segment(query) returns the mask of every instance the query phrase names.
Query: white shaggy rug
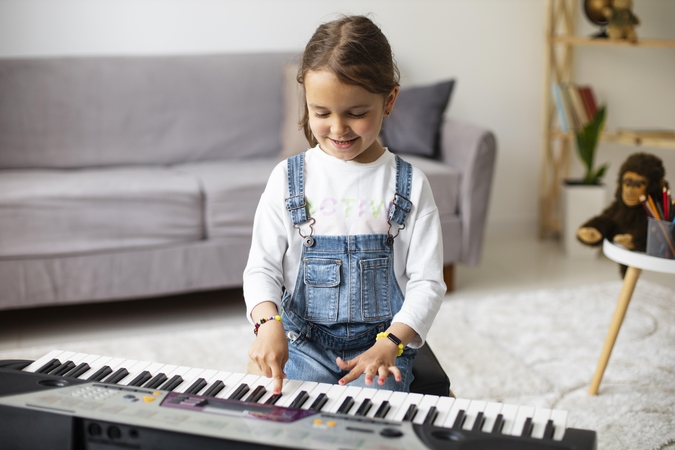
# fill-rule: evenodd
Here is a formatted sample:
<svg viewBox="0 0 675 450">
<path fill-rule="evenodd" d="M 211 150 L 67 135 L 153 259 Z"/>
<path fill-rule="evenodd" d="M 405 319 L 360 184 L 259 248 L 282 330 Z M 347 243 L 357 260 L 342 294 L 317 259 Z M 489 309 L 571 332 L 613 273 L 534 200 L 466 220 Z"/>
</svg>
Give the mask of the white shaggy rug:
<svg viewBox="0 0 675 450">
<path fill-rule="evenodd" d="M 652 283 L 640 280 L 636 288 L 597 397 L 588 396 L 587 392 L 621 287 L 620 281 L 558 290 L 544 290 L 467 299 L 452 295 L 446 298 L 428 340 L 451 380 L 454 393 L 461 398 L 490 400 L 516 404 L 557 408 L 569 411 L 568 426 L 598 431 L 598 449 L 675 449 L 675 292 Z M 59 349 L 239 372 L 246 372 L 248 347 L 254 338 L 247 325 L 225 329 L 208 329 L 58 345 Z M 54 348 L 47 346 L 0 351 L 0 359 L 36 359 Z"/>
</svg>

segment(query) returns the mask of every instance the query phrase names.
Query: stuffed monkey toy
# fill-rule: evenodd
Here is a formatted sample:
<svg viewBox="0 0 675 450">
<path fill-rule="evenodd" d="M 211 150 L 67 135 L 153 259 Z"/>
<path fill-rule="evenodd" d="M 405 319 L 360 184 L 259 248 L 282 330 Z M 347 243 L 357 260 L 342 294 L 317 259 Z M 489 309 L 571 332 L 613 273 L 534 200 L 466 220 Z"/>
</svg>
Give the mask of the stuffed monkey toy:
<svg viewBox="0 0 675 450">
<path fill-rule="evenodd" d="M 599 215 L 590 219 L 578 229 L 576 234 L 579 241 L 590 246 L 600 246 L 604 238 L 631 250 L 646 252 L 647 231 L 648 227 L 647 215 L 640 201 L 640 195 L 651 195 L 655 200 L 661 197 L 665 181 L 665 170 L 661 159 L 653 155 L 645 153 L 637 153 L 628 157 L 619 170 L 615 198 L 611 204 Z M 625 274 L 626 267 L 622 265 L 620 273 Z"/>
</svg>

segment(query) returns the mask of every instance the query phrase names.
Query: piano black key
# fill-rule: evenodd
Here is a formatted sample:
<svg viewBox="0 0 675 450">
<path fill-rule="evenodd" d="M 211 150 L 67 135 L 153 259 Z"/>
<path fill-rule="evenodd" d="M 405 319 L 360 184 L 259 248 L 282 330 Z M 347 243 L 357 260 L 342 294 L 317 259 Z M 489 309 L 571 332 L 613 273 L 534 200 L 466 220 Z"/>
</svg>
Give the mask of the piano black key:
<svg viewBox="0 0 675 450">
<path fill-rule="evenodd" d="M 460 409 L 458 412 L 454 422 L 451 428 L 454 429 L 462 429 L 462 426 L 466 418 L 466 413 L 464 409 Z"/>
<path fill-rule="evenodd" d="M 418 410 L 417 405 L 413 404 L 410 404 L 402 420 L 403 421 L 413 421 L 414 418 Z"/>
<path fill-rule="evenodd" d="M 158 389 L 168 391 L 172 391 L 183 382 L 183 378 L 179 375 L 174 375 L 171 379 L 165 382 L 165 383 Z"/>
<path fill-rule="evenodd" d="M 472 429 L 472 431 L 481 431 L 485 421 L 484 414 L 481 410 L 477 415 L 474 423 Z"/>
<path fill-rule="evenodd" d="M 352 396 L 347 396 L 343 402 L 340 406 L 337 411 L 337 413 L 347 414 L 354 404 L 354 400 Z"/>
<path fill-rule="evenodd" d="M 129 386 L 139 387 L 146 383 L 146 382 L 152 378 L 151 372 L 147 371 L 143 371 L 129 383 Z"/>
<path fill-rule="evenodd" d="M 369 399 L 365 399 L 361 404 L 355 413 L 355 416 L 365 417 L 367 414 L 370 410 L 373 404 L 371 400 Z"/>
<path fill-rule="evenodd" d="M 124 368 L 120 368 L 103 381 L 106 383 L 117 384 L 118 382 L 124 378 L 129 374 L 128 370 Z"/>
<path fill-rule="evenodd" d="M 320 393 L 310 407 L 309 410 L 316 411 L 320 411 L 323 407 L 327 401 L 328 399 L 327 395 L 324 393 Z"/>
<path fill-rule="evenodd" d="M 241 399 L 250 389 L 248 385 L 244 383 L 242 383 L 232 392 L 228 398 L 228 400 L 241 400 Z"/>
<path fill-rule="evenodd" d="M 201 391 L 207 384 L 207 381 L 203 378 L 197 378 L 191 386 L 186 389 L 185 393 L 194 395 Z"/>
<path fill-rule="evenodd" d="M 265 387 L 261 385 L 260 385 L 256 387 L 246 399 L 245 402 L 251 402 L 256 403 L 265 395 L 267 391 Z"/>
<path fill-rule="evenodd" d="M 493 430 L 492 428 L 491 433 L 496 434 L 501 434 L 502 429 L 504 424 L 504 417 L 501 413 L 496 416 L 494 425 L 493 426 Z"/>
<path fill-rule="evenodd" d="M 555 431 L 555 426 L 553 420 L 549 419 L 546 424 L 543 436 L 543 439 L 553 439 L 553 438 Z"/>
<path fill-rule="evenodd" d="M 282 394 L 276 394 L 274 395 L 273 395 L 264 403 L 268 405 L 273 405 L 277 403 L 277 402 L 282 396 Z"/>
<path fill-rule="evenodd" d="M 222 380 L 217 380 L 216 382 L 211 385 L 203 395 L 206 396 L 213 397 L 217 395 L 223 389 L 224 389 L 225 385 Z"/>
<path fill-rule="evenodd" d="M 35 373 L 47 373 L 57 367 L 61 365 L 61 361 L 55 358 L 48 362 L 38 369 Z"/>
<path fill-rule="evenodd" d="M 146 383 L 143 387 L 151 389 L 155 389 L 157 388 L 169 378 L 163 373 L 158 373 L 160 374 L 155 375 L 151 380 Z"/>
<path fill-rule="evenodd" d="M 530 437 L 532 432 L 533 426 L 532 418 L 528 417 L 525 422 L 522 429 L 521 436 L 526 437 Z"/>
<path fill-rule="evenodd" d="M 291 408 L 301 408 L 306 401 L 308 400 L 309 396 L 308 392 L 304 390 L 299 393 L 291 403 L 289 406 Z"/>
<path fill-rule="evenodd" d="M 49 372 L 50 375 L 61 376 L 71 370 L 75 367 L 75 363 L 71 361 L 68 361 L 58 366 Z"/>
<path fill-rule="evenodd" d="M 108 366 L 103 366 L 86 380 L 88 381 L 100 381 L 107 376 L 113 372 L 111 368 Z"/>
<path fill-rule="evenodd" d="M 77 378 L 83 374 L 87 371 L 91 369 L 90 368 L 89 364 L 85 363 L 81 363 L 75 367 L 71 370 L 63 375 L 65 377 L 73 378 Z"/>
<path fill-rule="evenodd" d="M 423 422 L 423 424 L 432 425 L 434 424 L 437 418 L 439 413 L 436 407 L 437 406 L 431 406 Z"/>
<path fill-rule="evenodd" d="M 383 401 L 382 403 L 376 412 L 374 416 L 376 418 L 383 418 L 386 416 L 390 409 L 390 403 L 387 401 Z"/>
</svg>

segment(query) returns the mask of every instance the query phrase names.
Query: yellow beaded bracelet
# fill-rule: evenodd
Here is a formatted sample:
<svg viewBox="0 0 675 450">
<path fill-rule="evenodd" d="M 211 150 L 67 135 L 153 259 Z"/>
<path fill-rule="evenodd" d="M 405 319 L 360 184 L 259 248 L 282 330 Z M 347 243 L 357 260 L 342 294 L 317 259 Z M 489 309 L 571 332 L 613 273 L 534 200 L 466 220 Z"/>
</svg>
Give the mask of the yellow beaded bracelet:
<svg viewBox="0 0 675 450">
<path fill-rule="evenodd" d="M 280 315 L 276 315 L 268 318 L 261 318 L 254 326 L 254 333 L 257 337 L 259 327 L 263 324 L 267 322 L 272 320 L 281 321 L 281 319 Z"/>
<path fill-rule="evenodd" d="M 380 332 L 382 333 L 378 333 L 376 337 L 376 341 L 382 338 L 387 338 L 395 344 L 398 348 L 397 357 L 401 356 L 403 352 L 404 348 L 404 347 L 400 339 L 391 333 L 385 332 Z"/>
</svg>

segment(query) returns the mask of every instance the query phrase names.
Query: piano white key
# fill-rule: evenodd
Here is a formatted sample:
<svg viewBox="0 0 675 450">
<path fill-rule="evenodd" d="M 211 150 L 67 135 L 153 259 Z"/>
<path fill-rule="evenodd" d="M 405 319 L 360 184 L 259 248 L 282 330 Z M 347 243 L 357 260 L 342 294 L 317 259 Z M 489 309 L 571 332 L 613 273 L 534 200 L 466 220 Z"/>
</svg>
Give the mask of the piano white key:
<svg viewBox="0 0 675 450">
<path fill-rule="evenodd" d="M 470 404 L 470 400 L 466 399 L 455 399 L 445 421 L 442 426 L 446 428 L 452 428 L 454 424 L 460 410 L 466 411 Z"/>
<path fill-rule="evenodd" d="M 182 375 L 183 383 L 175 388 L 173 392 L 183 393 L 199 378 L 203 378 L 203 373 L 207 370 L 200 368 L 190 368 L 186 373 Z"/>
<path fill-rule="evenodd" d="M 551 420 L 553 420 L 555 428 L 553 439 L 558 441 L 562 440 L 565 433 L 567 417 L 568 415 L 567 411 L 559 410 L 553 410 L 551 413 Z"/>
<path fill-rule="evenodd" d="M 326 412 L 330 410 L 347 388 L 346 386 L 335 385 L 331 385 L 331 388 L 325 393 L 328 399 L 321 410 L 321 411 Z"/>
<path fill-rule="evenodd" d="M 437 426 L 444 426 L 445 423 L 454 403 L 455 398 L 449 397 L 440 397 L 436 405 L 438 415 L 436 419 L 433 424 Z"/>
<path fill-rule="evenodd" d="M 319 382 L 311 382 L 303 381 L 302 383 L 291 397 L 290 401 L 287 406 L 293 403 L 300 393 L 300 392 L 305 391 L 308 395 L 318 386 Z M 310 400 L 308 398 L 302 406 L 303 409 L 306 409 L 310 406 L 307 404 Z"/>
<path fill-rule="evenodd" d="M 414 419 L 413 418 L 413 423 L 422 424 L 426 418 L 431 408 L 431 407 L 435 407 L 438 402 L 440 397 L 436 395 L 424 395 L 424 396 L 418 406 L 418 411 Z"/>
<path fill-rule="evenodd" d="M 532 418 L 534 412 L 534 408 L 529 406 L 519 406 L 517 414 L 512 428 L 510 434 L 516 436 L 521 436 L 523 430 L 523 426 L 528 418 Z"/>
<path fill-rule="evenodd" d="M 286 379 L 282 388 L 282 396 L 276 403 L 277 406 L 287 406 L 294 400 L 296 395 L 300 392 L 300 388 L 304 382 L 300 380 L 292 380 Z"/>
<path fill-rule="evenodd" d="M 46 364 L 54 358 L 58 359 L 62 362 L 59 356 L 65 351 L 59 350 L 53 350 L 48 353 L 27 366 L 22 370 L 26 372 L 35 372 Z"/>
<path fill-rule="evenodd" d="M 100 356 L 90 363 L 90 369 L 79 376 L 77 379 L 86 380 L 94 374 L 114 358 L 107 356 Z"/>
<path fill-rule="evenodd" d="M 233 373 L 226 379 L 221 381 L 223 381 L 226 387 L 215 396 L 218 398 L 223 398 L 227 399 L 230 395 L 239 385 L 241 381 L 246 375 L 242 373 Z"/>
<path fill-rule="evenodd" d="M 361 387 L 346 385 L 343 390 L 337 398 L 335 402 L 331 402 L 331 405 L 323 409 L 324 412 L 337 413 L 338 409 L 340 408 L 347 397 L 352 397 L 353 399 L 358 396 L 358 395 L 362 389 Z"/>
<path fill-rule="evenodd" d="M 76 353 L 76 354 L 72 356 L 72 357 L 68 359 L 74 363 L 74 364 L 78 365 L 82 360 L 88 356 L 88 354 L 86 353 Z"/>
<path fill-rule="evenodd" d="M 470 405 L 466 411 L 466 418 L 464 424 L 462 428 L 466 430 L 470 430 L 473 428 L 478 415 L 480 412 L 484 412 L 487 402 L 483 401 L 471 401 Z"/>
<path fill-rule="evenodd" d="M 366 417 L 370 418 L 374 418 L 374 416 L 381 405 L 384 401 L 388 401 L 394 391 L 380 389 L 376 392 L 375 396 L 371 399 L 373 404 L 373 405 L 367 414 Z"/>
<path fill-rule="evenodd" d="M 138 361 L 134 364 L 126 367 L 130 374 L 118 383 L 120 385 L 126 386 L 132 381 L 141 373 L 152 363 L 148 361 Z"/>
<path fill-rule="evenodd" d="M 423 394 L 415 393 L 408 393 L 398 409 L 394 415 L 390 416 L 393 421 L 402 422 L 404 417 L 408 410 L 411 405 L 419 405 L 423 397 Z"/>
<path fill-rule="evenodd" d="M 551 410 L 544 408 L 537 408 L 534 413 L 534 416 L 532 417 L 533 427 L 531 437 L 536 438 L 542 439 L 544 436 L 545 429 L 548 422 L 551 416 Z"/>
<path fill-rule="evenodd" d="M 302 407 L 302 409 L 308 410 L 320 394 L 326 394 L 334 385 L 326 383 L 318 383 L 316 387 L 312 391 L 308 391 L 309 393 L 309 397 L 306 403 Z"/>
<path fill-rule="evenodd" d="M 518 405 L 504 404 L 502 408 L 501 414 L 503 415 L 503 421 L 502 434 L 510 435 L 512 432 L 518 409 Z"/>
<path fill-rule="evenodd" d="M 213 385 L 219 381 L 225 382 L 233 373 L 225 371 L 217 371 L 211 378 L 207 379 L 207 384 L 204 388 L 200 393 L 200 395 L 205 395 L 210 389 Z M 227 387 L 226 385 L 220 392 L 222 393 Z"/>
<path fill-rule="evenodd" d="M 495 424 L 497 415 L 501 413 L 502 408 L 503 404 L 494 402 L 488 402 L 485 409 L 484 414 L 485 420 L 481 431 L 489 433 L 493 430 Z"/>
<path fill-rule="evenodd" d="M 392 394 L 389 399 L 390 407 L 389 411 L 384 418 L 389 420 L 397 414 L 403 403 L 407 397 L 408 393 L 395 391 Z"/>
<path fill-rule="evenodd" d="M 356 412 L 367 398 L 371 401 L 371 406 L 369 412 L 373 407 L 372 402 L 374 398 L 378 391 L 377 389 L 373 388 L 363 388 L 355 399 L 355 403 L 352 409 L 348 414 L 354 416 Z"/>
</svg>

